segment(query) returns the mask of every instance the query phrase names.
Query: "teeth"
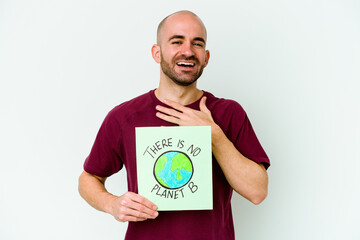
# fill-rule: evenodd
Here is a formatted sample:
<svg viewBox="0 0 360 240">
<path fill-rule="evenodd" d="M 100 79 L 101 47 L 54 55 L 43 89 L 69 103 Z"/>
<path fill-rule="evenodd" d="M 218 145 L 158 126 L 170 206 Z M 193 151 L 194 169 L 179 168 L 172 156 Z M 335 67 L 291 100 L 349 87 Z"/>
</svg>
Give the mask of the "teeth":
<svg viewBox="0 0 360 240">
<path fill-rule="evenodd" d="M 178 63 L 177 64 L 177 65 L 182 66 L 194 66 L 194 63 L 180 62 Z"/>
</svg>

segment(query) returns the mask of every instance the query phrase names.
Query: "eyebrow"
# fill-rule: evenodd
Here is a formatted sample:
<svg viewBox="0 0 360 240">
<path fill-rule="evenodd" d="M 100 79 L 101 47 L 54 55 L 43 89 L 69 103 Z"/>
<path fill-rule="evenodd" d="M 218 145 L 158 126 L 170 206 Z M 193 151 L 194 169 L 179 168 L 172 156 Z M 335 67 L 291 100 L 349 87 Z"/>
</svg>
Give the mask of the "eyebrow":
<svg viewBox="0 0 360 240">
<path fill-rule="evenodd" d="M 204 38 L 201 37 L 198 37 L 194 38 L 195 41 L 199 41 L 204 43 L 205 44 L 206 43 Z"/>
<path fill-rule="evenodd" d="M 184 39 L 185 37 L 181 35 L 174 35 L 172 36 L 167 40 L 170 41 L 174 39 Z"/>
<path fill-rule="evenodd" d="M 186 38 L 182 35 L 174 35 L 170 37 L 168 41 L 170 41 L 174 39 L 184 39 Z M 204 43 L 205 45 L 205 39 L 201 37 L 198 37 L 194 38 L 194 41 L 200 41 Z"/>
</svg>

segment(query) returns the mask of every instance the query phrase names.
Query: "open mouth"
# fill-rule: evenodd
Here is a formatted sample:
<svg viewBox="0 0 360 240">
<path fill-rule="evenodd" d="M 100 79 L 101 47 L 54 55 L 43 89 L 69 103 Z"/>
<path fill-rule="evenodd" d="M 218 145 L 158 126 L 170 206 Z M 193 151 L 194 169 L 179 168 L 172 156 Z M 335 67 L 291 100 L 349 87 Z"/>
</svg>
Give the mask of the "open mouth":
<svg viewBox="0 0 360 240">
<path fill-rule="evenodd" d="M 179 62 L 175 64 L 181 67 L 183 67 L 190 68 L 195 66 L 195 63 L 187 62 Z"/>
</svg>

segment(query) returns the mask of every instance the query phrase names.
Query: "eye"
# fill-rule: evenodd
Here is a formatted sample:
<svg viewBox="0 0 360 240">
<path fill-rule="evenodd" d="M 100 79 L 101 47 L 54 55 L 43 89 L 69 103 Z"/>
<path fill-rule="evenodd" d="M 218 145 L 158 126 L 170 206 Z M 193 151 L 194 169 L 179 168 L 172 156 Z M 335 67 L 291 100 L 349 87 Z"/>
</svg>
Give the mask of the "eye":
<svg viewBox="0 0 360 240">
<path fill-rule="evenodd" d="M 175 41 L 171 43 L 175 45 L 181 44 L 181 42 L 179 41 Z"/>
<path fill-rule="evenodd" d="M 203 49 L 204 45 L 204 44 L 200 42 L 198 42 L 194 43 L 195 46 L 202 47 Z"/>
</svg>

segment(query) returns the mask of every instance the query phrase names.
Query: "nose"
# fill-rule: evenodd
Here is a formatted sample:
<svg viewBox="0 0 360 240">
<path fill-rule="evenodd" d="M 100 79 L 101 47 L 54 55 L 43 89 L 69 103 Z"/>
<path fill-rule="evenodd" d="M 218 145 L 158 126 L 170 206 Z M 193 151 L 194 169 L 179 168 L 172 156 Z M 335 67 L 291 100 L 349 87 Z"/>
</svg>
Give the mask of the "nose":
<svg viewBox="0 0 360 240">
<path fill-rule="evenodd" d="M 181 47 L 181 54 L 187 57 L 193 56 L 194 54 L 193 52 L 191 43 L 187 42 L 184 42 Z"/>
</svg>

